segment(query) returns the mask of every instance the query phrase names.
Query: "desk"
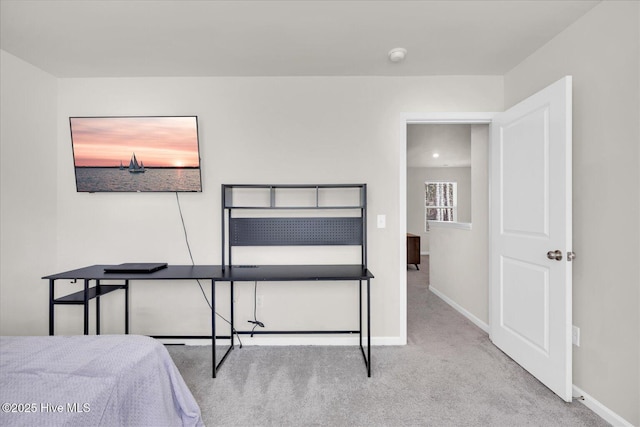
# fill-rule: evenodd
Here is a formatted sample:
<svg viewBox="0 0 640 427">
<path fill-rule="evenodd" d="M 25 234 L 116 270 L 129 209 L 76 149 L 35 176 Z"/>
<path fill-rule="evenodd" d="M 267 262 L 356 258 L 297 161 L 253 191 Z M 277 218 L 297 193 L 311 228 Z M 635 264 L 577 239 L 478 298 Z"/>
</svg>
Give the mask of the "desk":
<svg viewBox="0 0 640 427">
<path fill-rule="evenodd" d="M 359 298 L 359 326 L 358 330 L 338 331 L 270 331 L 270 333 L 325 333 L 330 334 L 347 333 L 360 335 L 360 346 L 367 371 L 367 375 L 371 377 L 370 356 L 370 280 L 373 276 L 370 271 L 360 265 L 294 265 L 272 266 L 231 266 L 201 265 L 190 266 L 186 265 L 171 265 L 164 269 L 149 273 L 105 273 L 104 269 L 109 265 L 95 265 L 42 277 L 49 281 L 49 334 L 54 335 L 54 305 L 84 305 L 84 335 L 89 334 L 89 301 L 96 298 L 96 333 L 100 335 L 100 297 L 108 293 L 119 290 L 125 290 L 125 334 L 129 334 L 129 306 L 128 293 L 130 281 L 145 280 L 206 280 L 211 282 L 211 302 L 212 306 L 211 327 L 211 336 L 184 336 L 180 337 L 156 336 L 156 338 L 207 338 L 212 340 L 212 377 L 215 378 L 217 372 L 234 346 L 234 307 L 233 296 L 234 282 L 263 281 L 358 281 L 360 285 Z M 231 291 L 229 304 L 231 312 L 229 336 L 216 336 L 216 328 L 215 309 L 216 305 L 215 290 L 217 282 L 229 282 Z M 60 279 L 71 280 L 83 280 L 83 290 L 61 297 L 55 298 L 55 281 Z M 363 282 L 366 281 L 367 341 L 367 349 L 366 354 L 363 346 L 362 301 Z M 216 338 L 230 338 L 230 345 L 219 362 L 217 362 L 216 345 Z M 116 281 L 121 280 L 123 284 L 111 285 L 101 285 L 102 280 Z M 90 286 L 90 281 L 95 281 L 95 287 Z"/>
</svg>

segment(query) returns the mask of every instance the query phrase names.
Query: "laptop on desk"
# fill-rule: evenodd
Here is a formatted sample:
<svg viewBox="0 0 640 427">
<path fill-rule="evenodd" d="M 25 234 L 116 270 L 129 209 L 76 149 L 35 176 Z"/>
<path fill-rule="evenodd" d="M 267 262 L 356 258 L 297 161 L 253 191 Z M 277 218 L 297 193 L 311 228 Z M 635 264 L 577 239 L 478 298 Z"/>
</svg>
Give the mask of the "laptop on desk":
<svg viewBox="0 0 640 427">
<path fill-rule="evenodd" d="M 167 267 L 169 265 L 166 263 L 123 263 L 123 264 L 106 267 L 104 270 L 105 273 L 151 273 L 162 269 Z"/>
</svg>

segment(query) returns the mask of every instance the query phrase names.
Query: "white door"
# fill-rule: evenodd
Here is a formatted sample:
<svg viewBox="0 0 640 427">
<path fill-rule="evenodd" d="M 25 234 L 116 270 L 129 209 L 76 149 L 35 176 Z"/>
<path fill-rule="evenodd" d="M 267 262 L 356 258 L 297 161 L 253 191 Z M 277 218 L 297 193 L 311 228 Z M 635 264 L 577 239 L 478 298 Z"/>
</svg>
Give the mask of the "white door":
<svg viewBox="0 0 640 427">
<path fill-rule="evenodd" d="M 565 77 L 506 111 L 497 115 L 491 124 L 490 186 L 491 190 L 490 319 L 490 336 L 493 343 L 558 395 L 566 401 L 571 401 L 572 381 L 572 262 L 572 208 L 571 152 L 572 138 L 572 78 Z"/>
</svg>

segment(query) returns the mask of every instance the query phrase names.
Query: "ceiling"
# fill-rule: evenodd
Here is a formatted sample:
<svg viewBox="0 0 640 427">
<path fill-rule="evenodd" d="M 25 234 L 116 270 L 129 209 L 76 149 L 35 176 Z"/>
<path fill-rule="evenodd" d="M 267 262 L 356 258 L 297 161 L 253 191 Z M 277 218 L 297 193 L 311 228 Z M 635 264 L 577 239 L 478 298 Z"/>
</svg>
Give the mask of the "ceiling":
<svg viewBox="0 0 640 427">
<path fill-rule="evenodd" d="M 471 124 L 408 124 L 407 129 L 407 167 L 471 167 Z M 435 153 L 439 157 L 433 157 Z"/>
<path fill-rule="evenodd" d="M 407 76 L 430 75 L 503 75 L 600 2 L 587 0 L 413 1 L 348 1 L 330 0 L 262 1 L 80 0 L 0 0 L 0 48 L 58 77 L 215 76 Z M 396 64 L 388 60 L 387 53 L 396 46 L 408 49 L 406 60 Z"/>
</svg>

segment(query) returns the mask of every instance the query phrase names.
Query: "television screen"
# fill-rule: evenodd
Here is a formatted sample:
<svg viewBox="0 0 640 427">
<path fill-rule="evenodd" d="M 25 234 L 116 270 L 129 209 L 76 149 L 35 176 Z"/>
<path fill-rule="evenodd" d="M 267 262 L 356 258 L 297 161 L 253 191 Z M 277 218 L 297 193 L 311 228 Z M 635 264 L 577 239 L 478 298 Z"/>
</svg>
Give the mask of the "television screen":
<svg viewBox="0 0 640 427">
<path fill-rule="evenodd" d="M 156 116 L 154 117 L 70 117 L 71 138 L 72 144 L 77 192 L 201 192 L 201 181 L 197 116 Z"/>
</svg>

